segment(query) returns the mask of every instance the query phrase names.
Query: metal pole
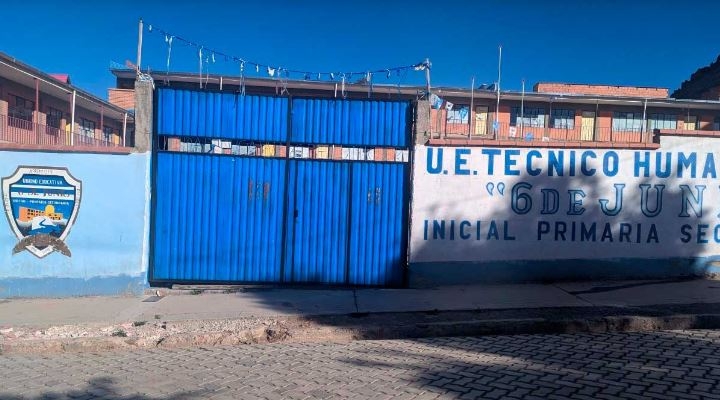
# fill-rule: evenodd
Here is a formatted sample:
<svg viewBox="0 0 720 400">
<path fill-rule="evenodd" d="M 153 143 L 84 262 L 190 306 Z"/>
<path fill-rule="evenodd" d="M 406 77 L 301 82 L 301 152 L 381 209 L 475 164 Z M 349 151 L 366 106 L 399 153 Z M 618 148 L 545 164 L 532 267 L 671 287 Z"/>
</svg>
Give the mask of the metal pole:
<svg viewBox="0 0 720 400">
<path fill-rule="evenodd" d="M 496 90 L 497 94 L 496 110 L 495 117 L 495 126 L 499 131 L 498 121 L 499 115 L 500 93 L 501 70 L 502 48 L 501 44 L 499 47 L 498 70 L 498 77 Z"/>
<path fill-rule="evenodd" d="M 70 143 L 71 146 L 75 145 L 74 144 L 74 139 L 75 121 L 76 99 L 76 90 L 73 90 L 72 97 L 71 121 Z"/>
<path fill-rule="evenodd" d="M 104 120 L 104 107 L 102 104 L 100 107 L 100 124 L 101 136 L 103 140 L 104 141 L 105 141 L 105 137 Z"/>
<path fill-rule="evenodd" d="M 431 87 L 430 72 L 430 62 L 429 58 L 426 58 L 424 62 L 425 64 L 426 85 L 426 89 L 428 97 L 430 94 Z"/>
<path fill-rule="evenodd" d="M 128 114 L 126 113 L 124 114 L 123 127 L 123 147 L 126 147 L 126 138 L 127 124 L 127 120 Z"/>
<path fill-rule="evenodd" d="M 35 125 L 35 130 L 37 143 L 40 144 L 40 138 L 41 132 L 40 134 L 39 119 L 39 81 L 36 77 L 35 82 L 35 112 L 33 118 Z"/>
<path fill-rule="evenodd" d="M 520 112 L 521 116 L 520 129 L 520 136 L 524 138 L 524 106 L 525 86 L 525 82 L 524 77 L 521 81 L 522 88 L 521 95 L 521 108 Z"/>
<path fill-rule="evenodd" d="M 642 125 L 642 129 L 641 142 L 643 141 L 642 136 L 646 135 L 647 131 L 646 111 L 647 107 L 647 99 L 648 98 L 644 99 Z"/>
<path fill-rule="evenodd" d="M 475 78 L 473 75 L 471 82 L 471 92 L 470 109 L 468 115 L 468 127 L 469 131 L 468 134 L 468 138 L 470 138 L 472 134 L 472 127 L 474 107 L 474 92 Z"/>
<path fill-rule="evenodd" d="M 137 57 L 137 61 L 136 65 L 138 74 L 141 69 L 142 50 L 143 32 L 143 20 L 141 19 L 139 20 L 138 31 L 138 38 Z"/>
</svg>

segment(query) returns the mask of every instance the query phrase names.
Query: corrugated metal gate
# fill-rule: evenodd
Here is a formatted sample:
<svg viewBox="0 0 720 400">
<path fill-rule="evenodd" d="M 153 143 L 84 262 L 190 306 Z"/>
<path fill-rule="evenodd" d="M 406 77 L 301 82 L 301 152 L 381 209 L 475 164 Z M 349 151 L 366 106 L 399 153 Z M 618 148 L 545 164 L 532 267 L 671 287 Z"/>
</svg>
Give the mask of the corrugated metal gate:
<svg viewBox="0 0 720 400">
<path fill-rule="evenodd" d="M 153 185 L 153 253 L 149 279 L 153 283 L 313 283 L 378 286 L 398 286 L 402 284 L 406 265 L 409 163 L 409 102 L 395 101 L 317 99 L 259 96 L 161 88 L 156 90 L 156 124 L 157 140 Z"/>
</svg>

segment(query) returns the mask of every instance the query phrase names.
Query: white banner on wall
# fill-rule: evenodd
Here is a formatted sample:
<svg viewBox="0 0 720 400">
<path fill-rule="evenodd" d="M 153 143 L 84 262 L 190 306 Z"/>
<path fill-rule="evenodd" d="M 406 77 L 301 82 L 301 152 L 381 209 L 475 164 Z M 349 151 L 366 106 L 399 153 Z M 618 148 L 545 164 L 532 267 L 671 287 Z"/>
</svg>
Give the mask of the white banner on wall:
<svg viewBox="0 0 720 400">
<path fill-rule="evenodd" d="M 416 148 L 412 213 L 411 262 L 473 262 L 515 260 L 702 257 L 720 254 L 720 141 L 709 139 L 663 138 L 663 148 L 654 151 L 638 150 L 430 147 L 421 145 Z"/>
</svg>

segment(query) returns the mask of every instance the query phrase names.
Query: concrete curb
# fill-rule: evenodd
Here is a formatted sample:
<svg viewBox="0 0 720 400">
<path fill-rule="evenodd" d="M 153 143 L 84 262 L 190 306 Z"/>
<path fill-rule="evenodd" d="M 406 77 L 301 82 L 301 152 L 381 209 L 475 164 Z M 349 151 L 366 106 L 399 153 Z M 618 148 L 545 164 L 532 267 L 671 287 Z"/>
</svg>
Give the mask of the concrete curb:
<svg viewBox="0 0 720 400">
<path fill-rule="evenodd" d="M 396 324 L 363 324 L 362 318 L 374 317 L 369 314 L 361 317 L 347 316 L 335 316 L 345 321 L 334 325 L 321 318 L 315 319 L 309 317 L 291 318 L 280 321 L 275 320 L 249 329 L 209 331 L 186 333 L 173 333 L 160 337 L 139 338 L 135 337 L 98 337 L 9 340 L 0 337 L 0 355 L 12 354 L 74 352 L 91 352 L 151 348 L 172 348 L 227 345 L 316 342 L 346 342 L 354 340 L 411 339 L 434 337 L 531 334 L 638 332 L 663 330 L 720 329 L 720 314 L 684 314 L 657 316 L 635 315 L 617 315 L 598 317 L 558 318 L 469 319 L 433 322 L 407 322 Z M 393 314 L 383 314 L 385 320 L 395 319 Z M 356 318 L 356 323 L 348 325 L 343 322 Z M 401 319 L 408 320 L 408 314 L 404 313 Z"/>
</svg>

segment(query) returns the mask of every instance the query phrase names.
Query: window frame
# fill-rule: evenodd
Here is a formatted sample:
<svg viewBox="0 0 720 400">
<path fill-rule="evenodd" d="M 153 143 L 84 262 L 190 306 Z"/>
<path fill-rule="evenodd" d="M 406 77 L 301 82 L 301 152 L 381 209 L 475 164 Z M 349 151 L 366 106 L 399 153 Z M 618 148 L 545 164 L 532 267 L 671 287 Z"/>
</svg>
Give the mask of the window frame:
<svg viewBox="0 0 720 400">
<path fill-rule="evenodd" d="M 551 111 L 550 122 L 550 127 L 554 129 L 575 130 L 575 125 L 576 109 L 570 109 L 558 108 Z M 557 121 L 562 121 L 562 123 L 558 124 Z"/>
<path fill-rule="evenodd" d="M 612 132 L 629 132 L 638 133 L 642 132 L 643 127 L 643 123 L 642 116 L 637 115 L 640 113 L 633 111 L 614 111 L 612 119 Z M 632 119 L 628 118 L 628 115 L 632 115 Z M 629 121 L 633 121 L 630 124 Z"/>
<path fill-rule="evenodd" d="M 678 118 L 678 114 L 670 114 L 660 112 L 662 113 L 652 113 L 648 114 L 648 128 L 651 132 L 655 129 L 677 129 Z M 658 126 L 658 122 L 660 122 L 660 126 Z"/>
<path fill-rule="evenodd" d="M 520 115 L 521 106 L 511 107 L 511 111 L 510 126 L 520 126 L 518 121 L 522 120 L 522 127 L 539 128 L 544 128 L 545 126 L 546 118 L 545 109 L 541 107 L 522 107 L 522 119 Z"/>
<path fill-rule="evenodd" d="M 62 110 L 49 106 L 47 106 L 46 121 L 46 125 L 50 127 L 59 129 L 61 124 L 61 120 L 62 120 L 65 114 Z M 55 114 L 59 112 L 59 116 Z M 56 122 L 56 125 L 52 124 Z"/>
<path fill-rule="evenodd" d="M 79 126 L 80 131 L 79 134 L 86 137 L 91 138 L 95 138 L 95 130 L 97 125 L 95 121 L 90 119 L 80 117 L 79 120 L 80 123 Z M 92 126 L 90 129 L 90 125 Z"/>
</svg>

